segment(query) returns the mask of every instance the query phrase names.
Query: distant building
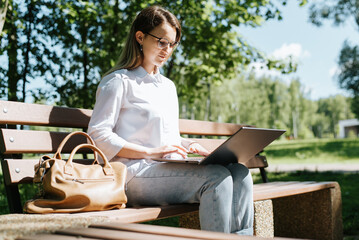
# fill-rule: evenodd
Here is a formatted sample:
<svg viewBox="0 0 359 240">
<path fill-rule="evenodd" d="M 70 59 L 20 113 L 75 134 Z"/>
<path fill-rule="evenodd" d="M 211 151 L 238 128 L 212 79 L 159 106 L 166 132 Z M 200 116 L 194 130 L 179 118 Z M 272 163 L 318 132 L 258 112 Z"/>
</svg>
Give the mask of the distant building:
<svg viewBox="0 0 359 240">
<path fill-rule="evenodd" d="M 344 138 L 348 137 L 349 132 L 353 132 L 358 138 L 359 136 L 359 120 L 357 119 L 349 119 L 345 120 L 340 120 L 339 123 L 339 138 Z"/>
</svg>

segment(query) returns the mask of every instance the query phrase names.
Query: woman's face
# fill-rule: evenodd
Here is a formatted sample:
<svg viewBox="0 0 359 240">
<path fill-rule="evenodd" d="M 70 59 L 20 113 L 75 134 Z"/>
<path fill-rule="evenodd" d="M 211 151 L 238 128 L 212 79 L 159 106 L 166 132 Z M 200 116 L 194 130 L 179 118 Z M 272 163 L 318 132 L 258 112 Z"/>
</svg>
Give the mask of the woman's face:
<svg viewBox="0 0 359 240">
<path fill-rule="evenodd" d="M 147 72 L 151 73 L 155 71 L 156 67 L 161 67 L 167 60 L 171 55 L 173 51 L 173 47 L 169 45 L 163 48 L 159 47 L 159 39 L 157 38 L 162 38 L 163 42 L 165 38 L 170 43 L 174 43 L 176 40 L 176 28 L 168 23 L 163 23 L 155 28 L 147 34 L 143 33 L 139 30 L 136 34 L 136 38 L 140 45 L 142 45 L 142 49 L 144 56 L 144 58 L 141 66 L 144 67 Z"/>
</svg>

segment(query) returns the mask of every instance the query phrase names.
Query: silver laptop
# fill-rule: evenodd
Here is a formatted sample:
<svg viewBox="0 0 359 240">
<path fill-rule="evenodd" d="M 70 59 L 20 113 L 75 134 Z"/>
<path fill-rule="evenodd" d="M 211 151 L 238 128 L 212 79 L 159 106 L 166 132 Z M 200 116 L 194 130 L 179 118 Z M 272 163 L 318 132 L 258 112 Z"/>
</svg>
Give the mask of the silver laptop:
<svg viewBox="0 0 359 240">
<path fill-rule="evenodd" d="M 214 150 L 211 154 L 206 157 L 189 157 L 186 159 L 175 159 L 157 158 L 151 159 L 156 161 L 178 163 L 205 164 L 219 164 L 226 165 L 230 163 L 244 163 L 259 153 L 267 146 L 282 135 L 287 130 L 273 129 L 258 128 L 248 127 L 241 127 L 238 131 L 229 138 L 222 144 Z"/>
</svg>

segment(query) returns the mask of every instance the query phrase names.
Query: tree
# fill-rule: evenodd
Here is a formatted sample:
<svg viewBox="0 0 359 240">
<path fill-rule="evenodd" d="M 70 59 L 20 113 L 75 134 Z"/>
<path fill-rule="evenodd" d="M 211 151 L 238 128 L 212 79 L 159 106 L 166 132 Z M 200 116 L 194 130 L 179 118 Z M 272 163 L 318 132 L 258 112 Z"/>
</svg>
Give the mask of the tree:
<svg viewBox="0 0 359 240">
<path fill-rule="evenodd" d="M 26 97 L 26 86 L 28 82 L 32 81 L 38 77 L 43 75 L 52 68 L 51 63 L 49 60 L 51 46 L 46 32 L 47 26 L 43 24 L 46 16 L 43 12 L 43 6 L 46 2 L 39 0 L 35 2 L 34 0 L 21 1 L 9 0 L 8 5 L 8 9 L 6 15 L 6 22 L 2 33 L 0 53 L 3 60 L 5 56 L 8 62 L 0 65 L 0 76 L 1 80 L 0 87 L 0 92 L 2 96 L 7 95 L 7 100 L 18 101 L 25 101 Z"/>
<path fill-rule="evenodd" d="M 324 126 L 320 130 L 320 134 L 326 133 L 336 137 L 338 133 L 338 124 L 339 120 L 347 119 L 349 118 L 353 118 L 353 115 L 348 106 L 350 103 L 346 97 L 340 95 L 336 95 L 328 98 L 318 100 L 318 109 L 317 113 L 325 118 L 326 118 L 325 122 L 326 128 Z"/>
<path fill-rule="evenodd" d="M 168 0 L 154 1 L 106 0 L 102 1 L 94 0 L 81 1 L 59 0 L 48 0 L 36 1 L 36 5 L 30 0 L 24 2 L 17 0 L 11 0 L 9 14 L 10 23 L 7 32 L 11 34 L 10 25 L 16 34 L 16 39 L 22 39 L 26 36 L 26 31 L 38 36 L 47 44 L 42 45 L 31 38 L 32 49 L 39 44 L 40 55 L 48 61 L 37 64 L 40 74 L 58 93 L 56 100 L 57 104 L 78 107 L 91 107 L 94 102 L 94 92 L 100 76 L 115 64 L 134 16 L 143 8 L 154 3 L 164 6 L 175 14 L 180 19 L 183 29 L 183 35 L 182 42 L 163 70 L 165 75 L 173 79 L 178 87 L 179 95 L 191 102 L 200 94 L 206 94 L 207 89 L 210 85 L 233 77 L 241 69 L 253 61 L 263 61 L 270 68 L 276 68 L 285 73 L 295 70 L 295 64 L 287 64 L 268 58 L 252 46 L 246 43 L 244 39 L 235 28 L 242 25 L 259 26 L 265 21 L 272 19 L 281 19 L 277 4 L 285 4 L 287 0 L 275 1 L 200 1 Z M 25 83 L 36 74 L 19 69 L 16 73 L 4 68 L 2 74 L 15 74 L 16 76 L 1 78 L 6 80 L 10 99 L 16 100 L 13 93 L 17 91 L 21 75 Z M 14 48 L 7 47 L 10 35 L 5 33 L 6 40 L 2 41 L 2 54 L 6 54 L 13 65 L 11 69 L 21 68 L 26 64 L 20 64 L 15 67 L 21 57 L 11 50 L 20 48 L 14 43 L 8 45 Z M 39 90 L 35 97 L 50 98 L 52 94 Z M 32 18 L 22 18 L 30 6 L 32 10 Z M 29 63 L 33 63 L 32 59 L 37 59 L 38 55 L 29 51 Z M 36 21 L 36 25 L 26 23 L 31 20 Z M 305 0 L 298 0 L 299 4 L 305 4 Z M 37 68 L 28 66 L 28 71 Z M 13 13 L 18 15 L 11 17 Z"/>
<path fill-rule="evenodd" d="M 320 26 L 323 24 L 323 20 L 332 20 L 335 26 L 340 26 L 349 20 L 353 20 L 357 25 L 357 30 L 359 30 L 359 16 L 358 12 L 359 4 L 359 0 L 327 0 L 325 1 L 320 1 L 312 4 L 310 8 L 310 19 L 314 25 Z M 352 109 L 359 119 L 359 107 L 358 109 L 359 99 L 359 45 L 352 45 L 346 41 L 344 43 L 340 53 L 338 64 L 340 69 L 340 73 L 338 77 L 338 80 L 341 87 L 348 90 L 353 94 Z"/>
</svg>

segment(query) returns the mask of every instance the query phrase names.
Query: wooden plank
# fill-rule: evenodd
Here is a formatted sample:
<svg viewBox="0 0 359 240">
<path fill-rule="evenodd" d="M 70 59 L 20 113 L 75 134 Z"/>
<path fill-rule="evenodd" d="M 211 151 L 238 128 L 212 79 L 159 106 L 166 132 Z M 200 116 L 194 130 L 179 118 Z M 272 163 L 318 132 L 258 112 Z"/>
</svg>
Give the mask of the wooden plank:
<svg viewBox="0 0 359 240">
<path fill-rule="evenodd" d="M 95 228 L 75 228 L 71 229 L 66 229 L 57 231 L 56 233 L 60 234 L 64 234 L 74 236 L 79 236 L 83 237 L 96 238 L 114 240 L 120 239 L 125 240 L 141 240 L 145 239 L 168 240 L 183 240 L 188 239 L 186 240 L 192 239 L 194 238 L 187 238 L 167 236 L 158 235 L 142 233 L 116 230 L 103 229 Z"/>
<path fill-rule="evenodd" d="M 179 122 L 179 126 L 181 134 L 198 135 L 203 135 L 224 136 L 231 136 L 243 126 L 250 126 L 248 125 L 244 125 L 229 123 L 221 123 L 205 121 L 195 120 L 180 119 Z"/>
<path fill-rule="evenodd" d="M 227 140 L 225 139 L 215 139 L 197 138 L 189 138 L 189 140 L 198 142 L 200 144 L 204 147 L 210 152 L 214 151 L 214 150 L 224 142 Z"/>
<path fill-rule="evenodd" d="M 118 210 L 114 210 L 91 212 L 76 213 L 75 212 L 76 216 L 85 217 L 105 217 L 111 221 L 115 222 L 124 223 L 132 223 L 148 221 L 158 219 L 170 217 L 193 212 L 198 211 L 199 205 L 197 204 L 180 204 L 178 205 L 156 206 L 147 206 L 132 208 L 127 208 Z"/>
<path fill-rule="evenodd" d="M 277 186 L 273 185 L 273 188 L 268 190 L 256 190 L 256 185 L 262 185 L 260 184 L 255 184 L 254 187 L 254 201 L 264 200 L 277 198 L 307 193 L 336 187 L 338 183 L 334 182 L 314 182 L 316 183 L 306 184 L 296 184 L 292 186 L 291 185 L 281 186 L 275 187 Z M 272 184 L 270 183 L 261 183 L 264 184 Z"/>
<path fill-rule="evenodd" d="M 270 187 L 267 186 L 263 188 L 259 187 L 256 188 L 256 191 L 261 192 L 267 192 L 276 191 L 278 188 L 282 190 L 288 190 L 296 188 L 305 188 L 312 184 L 317 183 L 312 181 L 310 182 L 301 182 L 297 181 L 295 182 L 278 182 L 281 184 L 269 185 Z"/>
<path fill-rule="evenodd" d="M 83 128 L 87 128 L 90 118 L 92 114 L 92 110 L 53 106 L 38 104 L 34 104 L 18 102 L 0 100 L 0 124 L 9 124 L 30 125 L 45 126 L 64 127 Z M 179 124 L 181 134 L 202 135 L 208 135 L 229 136 L 233 134 L 242 126 L 250 126 L 248 125 L 243 125 L 228 123 L 220 123 L 196 120 L 180 119 Z"/>
<path fill-rule="evenodd" d="M 85 240 L 99 240 L 102 238 L 96 238 L 98 239 L 92 238 L 87 238 L 83 237 L 79 238 L 78 236 L 74 236 L 55 234 L 47 234 L 43 233 L 45 234 L 40 234 L 28 236 L 23 236 L 15 239 L 20 240 L 58 240 L 80 240 L 78 239 Z"/>
<path fill-rule="evenodd" d="M 255 237 L 246 236 L 240 236 L 232 234 L 228 234 L 216 232 L 212 232 L 200 230 L 188 229 L 169 227 L 163 226 L 159 226 L 144 224 L 130 224 L 108 223 L 104 223 L 100 224 L 96 224 L 89 226 L 93 228 L 105 229 L 118 230 L 130 232 L 134 232 L 166 236 L 171 236 L 175 237 L 199 239 L 216 240 L 235 240 L 242 239 L 240 240 L 249 239 L 255 239 Z"/>
<path fill-rule="evenodd" d="M 37 131 L 27 130 L 5 129 L 0 129 L 0 146 L 2 146 L 2 151 L 4 154 L 25 153 L 47 153 L 56 152 L 58 146 L 66 135 L 70 133 L 66 132 L 59 132 Z M 212 139 L 192 138 L 189 140 L 198 142 L 211 152 L 224 142 L 227 139 Z M 81 135 L 77 135 L 72 138 L 69 141 L 64 147 L 63 152 L 68 153 L 77 145 L 83 143 L 87 141 L 85 137 Z"/>
<path fill-rule="evenodd" d="M 5 181 L 6 185 L 28 183 L 32 183 L 34 175 L 35 174 L 34 167 L 39 161 L 38 159 L 5 159 L 4 162 L 3 168 L 2 168 L 5 179 Z M 91 164 L 95 160 L 91 159 L 87 160 L 88 159 L 77 159 L 73 161 L 75 162 L 85 164 Z"/>
<path fill-rule="evenodd" d="M 61 132 L 35 131 L 27 130 L 1 129 L 0 147 L 2 145 L 2 153 L 5 154 L 28 153 L 52 153 L 56 152 L 58 147 L 61 142 L 69 133 Z M 70 153 L 74 147 L 82 143 L 86 143 L 87 139 L 82 135 L 76 135 L 71 138 L 65 146 L 64 145 L 63 153 Z M 83 149 L 79 152 L 89 152 L 89 149 Z"/>
<path fill-rule="evenodd" d="M 32 183 L 33 177 L 35 173 L 34 170 L 34 166 L 40 161 L 37 159 L 5 159 L 4 162 L 3 167 L 3 171 L 5 179 L 7 185 L 13 184 L 26 183 Z M 250 164 L 246 163 L 247 167 L 250 168 L 255 168 L 260 167 L 264 165 L 260 158 L 260 159 L 256 159 L 251 163 Z M 76 162 L 87 164 L 93 161 L 94 160 L 73 160 Z M 268 188 L 272 186 L 267 186 Z"/>
<path fill-rule="evenodd" d="M 272 182 L 268 183 L 254 184 L 254 199 L 255 201 L 275 198 L 288 196 L 302 193 L 315 191 L 327 188 L 335 187 L 334 182 L 326 182 L 322 183 L 312 182 Z M 10 176 L 10 180 L 8 180 L 7 184 L 13 184 L 20 183 L 31 182 L 34 174 L 33 166 L 39 161 L 35 159 L 24 159 L 22 160 L 7 160 L 8 170 Z M 134 217 L 137 213 L 133 213 Z M 124 220 L 126 220 L 126 216 L 124 216 Z M 175 206 L 174 209 L 178 209 Z M 153 215 L 153 212 L 149 213 Z"/>
<path fill-rule="evenodd" d="M 0 100 L 0 124 L 11 124 L 28 125 L 47 126 L 62 127 L 83 128 L 87 128 L 92 112 L 92 110 L 71 108 L 65 107 L 51 106 L 39 104 L 33 104 L 9 101 Z"/>
</svg>

